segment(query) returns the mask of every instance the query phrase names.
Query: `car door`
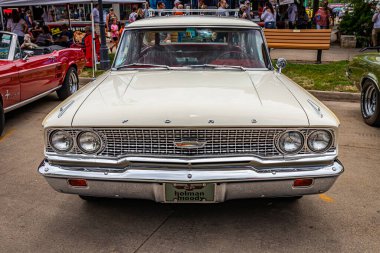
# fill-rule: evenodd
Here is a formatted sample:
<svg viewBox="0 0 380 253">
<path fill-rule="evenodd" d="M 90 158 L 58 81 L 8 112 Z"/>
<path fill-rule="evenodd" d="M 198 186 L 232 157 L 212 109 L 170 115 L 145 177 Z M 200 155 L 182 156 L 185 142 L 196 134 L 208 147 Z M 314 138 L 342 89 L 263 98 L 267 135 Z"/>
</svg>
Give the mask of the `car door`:
<svg viewBox="0 0 380 253">
<path fill-rule="evenodd" d="M 0 32 L 0 92 L 4 110 L 20 102 L 20 85 L 18 77 L 18 70 L 14 62 L 15 49 L 17 44 L 17 36 L 6 32 Z"/>
<path fill-rule="evenodd" d="M 55 58 L 54 53 L 47 53 L 49 54 L 35 55 L 16 60 L 15 63 L 18 69 L 19 73 L 20 86 L 21 92 L 21 96 L 20 98 L 22 101 L 39 95 L 53 89 L 57 86 L 56 69 L 59 64 L 56 57 Z"/>
</svg>

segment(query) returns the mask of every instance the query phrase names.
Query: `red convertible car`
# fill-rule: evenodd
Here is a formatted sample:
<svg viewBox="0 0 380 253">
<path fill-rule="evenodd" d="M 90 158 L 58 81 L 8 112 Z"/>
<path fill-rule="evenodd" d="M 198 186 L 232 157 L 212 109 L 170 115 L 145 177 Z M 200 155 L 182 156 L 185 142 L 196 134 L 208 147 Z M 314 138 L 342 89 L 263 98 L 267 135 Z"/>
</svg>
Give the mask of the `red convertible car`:
<svg viewBox="0 0 380 253">
<path fill-rule="evenodd" d="M 79 84 L 79 80 L 78 75 L 82 70 L 85 65 L 85 58 L 81 49 L 68 49 L 57 46 L 44 47 L 40 47 L 29 50 L 22 50 L 18 42 L 16 34 L 1 31 L 0 34 L 0 136 L 4 128 L 4 114 L 36 100 L 53 92 L 56 91 L 59 98 L 63 100 L 78 90 Z"/>
</svg>

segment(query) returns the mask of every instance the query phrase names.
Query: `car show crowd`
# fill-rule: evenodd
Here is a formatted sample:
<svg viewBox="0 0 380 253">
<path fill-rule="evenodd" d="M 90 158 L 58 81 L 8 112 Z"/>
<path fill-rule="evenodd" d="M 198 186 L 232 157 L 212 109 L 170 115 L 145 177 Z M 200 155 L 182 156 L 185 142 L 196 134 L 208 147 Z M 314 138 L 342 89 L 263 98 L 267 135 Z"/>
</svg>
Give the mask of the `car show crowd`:
<svg viewBox="0 0 380 253">
<path fill-rule="evenodd" d="M 114 52 L 117 47 L 119 39 L 125 26 L 141 19 L 157 16 L 184 15 L 206 15 L 229 16 L 250 20 L 267 29 L 308 29 L 312 28 L 321 29 L 330 29 L 345 13 L 344 8 L 331 8 L 327 0 L 321 1 L 319 9 L 313 14 L 312 8 L 306 8 L 302 1 L 294 1 L 288 4 L 281 4 L 281 1 L 260 1 L 255 10 L 252 6 L 252 2 L 248 0 L 242 0 L 234 4 L 235 10 L 230 5 L 231 1 L 219 0 L 212 6 L 206 4 L 207 0 L 199 0 L 195 9 L 180 0 L 174 0 L 168 10 L 165 0 L 155 2 L 156 6 L 151 6 L 149 1 L 132 5 L 129 12 L 123 14 L 124 21 L 117 15 L 113 8 L 107 8 L 105 15 L 105 32 L 110 53 Z M 12 8 L 11 12 L 4 13 L 4 29 L 17 34 L 21 48 L 27 49 L 44 46 L 57 45 L 63 47 L 79 47 L 86 51 L 91 52 L 93 40 L 90 23 L 82 30 L 71 27 L 70 22 L 64 23 L 57 29 L 48 24 L 57 20 L 57 13 L 53 8 L 46 8 L 38 19 L 34 18 L 32 9 L 24 8 Z M 99 52 L 100 21 L 99 8 L 95 4 L 88 16 L 80 9 L 72 11 L 71 17 L 86 20 L 90 19 L 94 21 L 96 48 Z M 374 27 L 372 35 L 373 45 L 377 44 L 377 35 L 380 31 L 380 16 L 377 10 L 373 17 Z M 92 62 L 90 53 L 88 61 Z M 89 68 L 93 63 L 89 63 Z"/>
</svg>

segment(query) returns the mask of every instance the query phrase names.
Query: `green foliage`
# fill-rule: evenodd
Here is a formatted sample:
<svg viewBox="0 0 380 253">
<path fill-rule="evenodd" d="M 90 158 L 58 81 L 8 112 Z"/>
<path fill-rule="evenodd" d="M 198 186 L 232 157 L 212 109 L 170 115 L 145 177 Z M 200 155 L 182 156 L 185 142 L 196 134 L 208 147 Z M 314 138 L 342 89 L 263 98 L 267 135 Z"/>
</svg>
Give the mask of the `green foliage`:
<svg viewBox="0 0 380 253">
<path fill-rule="evenodd" d="M 348 63 L 347 61 L 339 61 L 335 62 L 320 64 L 289 63 L 288 63 L 283 73 L 305 89 L 313 90 L 332 91 L 358 92 L 357 91 L 356 87 L 346 78 L 345 73 Z"/>
<path fill-rule="evenodd" d="M 355 35 L 357 40 L 357 46 L 361 47 L 369 45 L 371 39 L 371 33 L 373 25 L 372 21 L 372 17 L 374 13 L 372 8 L 376 5 L 376 1 L 351 0 L 351 5 L 353 8 L 352 12 L 345 15 L 340 23 L 338 28 L 341 34 L 348 35 Z"/>
</svg>

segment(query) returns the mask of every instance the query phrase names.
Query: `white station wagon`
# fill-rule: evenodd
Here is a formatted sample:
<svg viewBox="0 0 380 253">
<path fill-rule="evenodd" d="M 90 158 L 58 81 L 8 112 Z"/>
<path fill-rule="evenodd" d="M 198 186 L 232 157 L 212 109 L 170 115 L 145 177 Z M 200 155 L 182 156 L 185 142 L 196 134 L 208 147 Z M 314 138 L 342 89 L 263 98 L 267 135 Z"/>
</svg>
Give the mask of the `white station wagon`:
<svg viewBox="0 0 380 253">
<path fill-rule="evenodd" d="M 327 192 L 344 169 L 338 159 L 338 120 L 333 113 L 314 97 L 281 73 L 286 61 L 278 60 L 277 71 L 272 65 L 262 29 L 252 22 L 231 18 L 203 16 L 174 16 L 147 19 L 135 22 L 127 26 L 122 36 L 112 69 L 98 78 L 62 103 L 47 116 L 43 123 L 45 131 L 45 158 L 38 170 L 57 192 L 76 194 L 88 201 L 98 197 L 147 199 L 167 203 L 207 203 L 246 198 L 283 197 L 292 200 L 306 195 Z"/>
</svg>

